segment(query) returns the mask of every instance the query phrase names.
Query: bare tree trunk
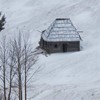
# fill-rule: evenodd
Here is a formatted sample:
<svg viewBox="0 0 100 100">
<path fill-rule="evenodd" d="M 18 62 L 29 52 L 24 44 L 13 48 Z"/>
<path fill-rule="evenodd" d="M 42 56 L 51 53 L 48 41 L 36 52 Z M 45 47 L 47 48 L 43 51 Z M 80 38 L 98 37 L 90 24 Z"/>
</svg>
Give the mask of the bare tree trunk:
<svg viewBox="0 0 100 100">
<path fill-rule="evenodd" d="M 11 100 L 11 96 L 12 88 L 11 90 L 12 86 L 12 73 L 13 69 L 11 65 L 10 67 L 10 81 L 9 79 L 10 82 L 9 87 L 8 100 Z"/>
<path fill-rule="evenodd" d="M 8 58 L 10 59 L 8 60 L 8 66 L 9 66 L 9 91 L 8 91 L 8 100 L 11 100 L 11 94 L 12 94 L 12 83 L 13 83 L 13 80 L 16 73 L 16 70 L 14 70 L 14 67 L 16 67 L 16 58 L 15 58 L 15 50 L 14 50 L 14 46 L 12 45 L 12 42 L 10 40 L 9 43 L 10 45 L 9 45 L 9 49 L 8 50 L 9 52 Z M 16 68 L 15 69 L 16 69 Z"/>
<path fill-rule="evenodd" d="M 24 80 L 25 78 L 24 85 L 24 89 L 25 97 L 24 95 L 25 100 L 27 100 L 27 86 L 28 88 L 27 83 L 28 79 L 27 78 L 29 77 L 28 74 L 32 66 L 34 65 L 37 60 L 36 58 L 37 54 L 35 54 L 33 49 L 32 48 L 32 47 L 29 42 L 28 38 L 26 37 L 28 39 L 23 38 L 25 39 L 24 42 Z M 37 69 L 37 71 L 38 71 L 38 70 Z"/>
<path fill-rule="evenodd" d="M 21 38 L 21 34 L 20 32 L 18 38 L 14 40 L 14 44 L 16 57 L 17 61 L 18 75 L 18 79 L 19 93 L 19 100 L 22 100 L 22 77 L 21 79 L 22 75 L 21 70 L 22 69 L 21 66 L 22 68 L 21 64 L 21 60 L 23 53 L 22 55 L 23 51 L 22 49 L 22 45 L 21 41 L 22 43 Z"/>
<path fill-rule="evenodd" d="M 25 86 L 24 84 L 25 90 L 25 100 L 27 100 L 27 82 L 26 84 L 27 80 L 27 77 L 26 72 L 27 74 L 26 69 L 26 63 L 25 65 Z"/>
<path fill-rule="evenodd" d="M 24 61 L 25 59 L 24 63 L 25 69 L 24 68 L 25 72 L 24 70 L 25 77 L 24 88 L 25 88 L 24 93 L 25 91 L 25 100 L 27 100 L 27 82 L 26 84 L 27 80 L 27 67 L 26 69 L 27 65 L 26 66 L 27 62 L 27 53 L 26 48 L 27 50 L 27 45 L 25 41 L 24 43 L 24 58 L 25 56 Z"/>
<path fill-rule="evenodd" d="M 18 70 L 19 84 L 19 100 L 22 100 L 22 85 L 21 72 L 21 61 L 22 53 L 22 49 L 21 45 L 22 47 L 21 43 L 22 45 L 21 41 L 22 37 L 21 38 L 21 33 L 19 33 L 18 40 L 19 41 L 15 41 L 19 44 L 18 45 L 17 49 L 18 47 L 17 52 L 18 66 Z"/>
<path fill-rule="evenodd" d="M 5 79 L 6 81 L 5 74 L 5 63 L 3 66 L 3 78 L 4 90 L 4 100 L 6 100 L 6 83 Z"/>
<path fill-rule="evenodd" d="M 3 39 L 1 46 L 3 47 L 1 47 L 2 49 L 2 54 L 3 58 L 2 56 L 3 69 L 3 84 L 4 90 L 3 88 L 4 92 L 4 100 L 6 100 L 6 48 L 7 50 L 6 45 L 6 38 L 4 36 Z"/>
<path fill-rule="evenodd" d="M 19 81 L 19 100 L 22 100 L 22 83 L 21 74 L 21 70 L 20 61 L 18 59 L 18 69 Z"/>
<path fill-rule="evenodd" d="M 11 79 L 11 74 L 10 77 L 10 85 L 9 89 L 8 100 L 11 100 L 11 88 L 12 84 Z"/>
</svg>

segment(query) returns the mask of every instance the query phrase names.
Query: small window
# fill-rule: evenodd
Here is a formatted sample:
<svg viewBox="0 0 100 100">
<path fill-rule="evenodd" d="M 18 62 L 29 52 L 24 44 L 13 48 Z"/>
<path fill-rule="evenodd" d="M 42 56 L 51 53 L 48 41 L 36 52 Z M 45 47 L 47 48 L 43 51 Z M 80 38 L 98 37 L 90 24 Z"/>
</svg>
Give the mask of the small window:
<svg viewBox="0 0 100 100">
<path fill-rule="evenodd" d="M 54 47 L 57 48 L 57 44 L 55 44 Z"/>
</svg>

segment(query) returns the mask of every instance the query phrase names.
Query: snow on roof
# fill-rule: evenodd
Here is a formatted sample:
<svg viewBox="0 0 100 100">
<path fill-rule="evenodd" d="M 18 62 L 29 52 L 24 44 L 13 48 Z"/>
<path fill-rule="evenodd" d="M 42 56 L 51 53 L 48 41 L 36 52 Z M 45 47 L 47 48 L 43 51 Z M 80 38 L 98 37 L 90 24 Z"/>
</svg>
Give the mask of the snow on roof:
<svg viewBox="0 0 100 100">
<path fill-rule="evenodd" d="M 74 26 L 69 18 L 56 18 L 58 19 L 54 19 L 56 20 L 51 24 L 49 28 L 42 32 L 42 38 L 46 41 L 51 41 L 55 42 L 60 41 L 80 41 L 81 39 L 81 38 L 78 32 Z"/>
</svg>

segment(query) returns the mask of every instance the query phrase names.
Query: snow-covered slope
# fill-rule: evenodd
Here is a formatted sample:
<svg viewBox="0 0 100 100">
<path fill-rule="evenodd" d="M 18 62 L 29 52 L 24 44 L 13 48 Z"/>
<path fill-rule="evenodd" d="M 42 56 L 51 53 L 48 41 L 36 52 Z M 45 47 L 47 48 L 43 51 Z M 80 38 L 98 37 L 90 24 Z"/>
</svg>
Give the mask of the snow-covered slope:
<svg viewBox="0 0 100 100">
<path fill-rule="evenodd" d="M 99 87 L 100 81 L 100 60 L 99 62 L 100 56 L 100 27 L 99 29 L 100 23 L 100 13 L 99 15 L 100 9 L 100 1 L 98 0 L 0 0 L 0 9 L 6 14 L 7 18 L 6 29 L 1 33 L 12 34 L 16 33 L 15 31 L 19 29 L 24 32 L 31 35 L 31 39 L 34 44 L 34 47 L 38 45 L 39 38 L 41 33 L 38 31 L 41 31 L 48 27 L 56 17 L 66 17 L 71 18 L 72 22 L 73 22 L 77 29 L 84 31 L 84 33 L 79 34 L 81 35 L 83 40 L 81 44 L 82 46 L 82 51 L 80 52 L 70 53 L 66 53 L 52 54 L 47 57 L 40 55 L 38 62 L 35 66 L 41 66 L 41 71 L 36 76 L 36 81 L 31 84 L 30 96 L 30 100 L 100 100 L 100 85 Z"/>
</svg>

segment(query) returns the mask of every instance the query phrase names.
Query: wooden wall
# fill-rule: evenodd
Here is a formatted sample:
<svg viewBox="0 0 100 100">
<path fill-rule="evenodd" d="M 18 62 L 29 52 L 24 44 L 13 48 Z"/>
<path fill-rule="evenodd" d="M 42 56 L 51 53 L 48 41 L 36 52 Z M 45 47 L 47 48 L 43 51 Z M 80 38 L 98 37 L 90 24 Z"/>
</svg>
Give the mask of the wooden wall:
<svg viewBox="0 0 100 100">
<path fill-rule="evenodd" d="M 74 41 L 70 42 L 72 41 L 68 42 L 47 42 L 42 39 L 40 41 L 40 47 L 45 50 L 49 53 L 53 53 L 62 52 L 69 52 L 80 51 L 80 41 Z"/>
</svg>

